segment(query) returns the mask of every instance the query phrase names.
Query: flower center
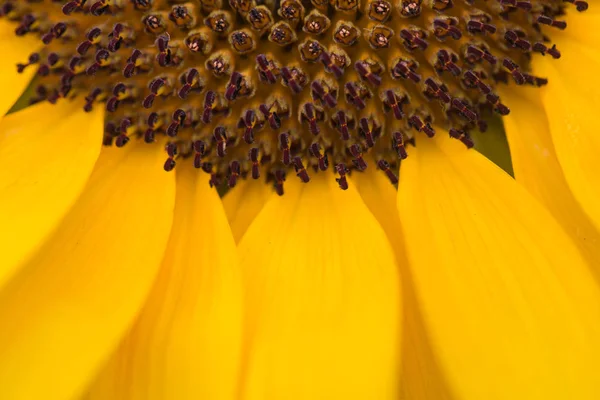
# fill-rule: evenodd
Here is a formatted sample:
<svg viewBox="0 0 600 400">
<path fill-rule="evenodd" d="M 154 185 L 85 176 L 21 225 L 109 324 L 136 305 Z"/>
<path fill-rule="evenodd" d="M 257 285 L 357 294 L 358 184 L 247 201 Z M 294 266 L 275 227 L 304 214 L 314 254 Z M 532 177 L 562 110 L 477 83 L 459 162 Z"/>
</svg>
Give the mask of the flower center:
<svg viewBox="0 0 600 400">
<path fill-rule="evenodd" d="M 86 112 L 98 106 L 107 109 L 104 145 L 125 146 L 131 139 L 164 143 L 159 137 L 167 137 L 165 170 L 172 171 L 179 162 L 189 162 L 211 174 L 210 184 L 235 186 L 240 178 L 268 179 L 281 195 L 286 174 L 294 174 L 305 183 L 313 172 L 335 169 L 341 189 L 347 189 L 347 173 L 367 169 L 366 154 L 371 153 L 378 167 L 396 184 L 395 166 L 408 155 L 405 146 L 419 131 L 432 138 L 437 125 L 470 148 L 473 144 L 469 132 L 475 129 L 486 131 L 485 115 L 508 115 L 509 109 L 495 92 L 495 85 L 512 81 L 518 85 L 543 86 L 548 80 L 528 73 L 532 54 L 560 58 L 560 51 L 540 29 L 542 25 L 563 30 L 565 2 L 582 11 L 588 9 L 585 0 L 374 0 L 367 1 L 349 0 L 199 0 L 193 3 L 172 0 L 10 0 L 1 5 L 0 15 L 15 22 L 16 35 L 38 35 L 45 46 L 17 69 L 38 68 L 37 96 L 31 100 L 56 102 L 63 98 L 79 97 Z"/>
</svg>

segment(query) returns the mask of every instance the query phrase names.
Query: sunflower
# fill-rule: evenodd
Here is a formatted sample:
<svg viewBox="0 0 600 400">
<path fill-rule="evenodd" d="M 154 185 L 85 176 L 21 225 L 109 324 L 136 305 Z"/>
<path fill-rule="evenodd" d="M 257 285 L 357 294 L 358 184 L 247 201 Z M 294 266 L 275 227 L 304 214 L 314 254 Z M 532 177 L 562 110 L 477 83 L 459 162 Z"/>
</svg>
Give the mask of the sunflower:
<svg viewBox="0 0 600 400">
<path fill-rule="evenodd" d="M 597 361 L 600 357 L 599 218 L 594 111 L 598 105 L 596 69 L 599 13 L 582 0 L 380 0 L 282 1 L 223 0 L 12 0 L 1 3 L 0 146 L 0 399 L 51 399 L 600 399 Z M 494 114 L 503 118 L 514 169 L 514 179 L 472 147 Z M 31 105 L 9 113 L 19 97 Z"/>
</svg>

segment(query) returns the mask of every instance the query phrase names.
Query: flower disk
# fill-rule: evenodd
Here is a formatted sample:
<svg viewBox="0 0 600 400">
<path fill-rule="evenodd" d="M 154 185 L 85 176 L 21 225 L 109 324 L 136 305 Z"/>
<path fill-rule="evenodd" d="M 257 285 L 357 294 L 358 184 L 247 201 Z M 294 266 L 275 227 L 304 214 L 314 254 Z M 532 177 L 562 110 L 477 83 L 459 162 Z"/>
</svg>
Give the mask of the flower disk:
<svg viewBox="0 0 600 400">
<path fill-rule="evenodd" d="M 560 51 L 544 33 L 544 26 L 561 30 L 567 27 L 561 18 L 568 3 L 579 11 L 588 9 L 585 0 L 310 0 L 204 0 L 190 1 L 160 0 L 14 0 L 3 3 L 0 15 L 15 22 L 16 35 L 38 35 L 45 46 L 17 69 L 37 68 L 39 85 L 33 102 L 45 100 L 53 103 L 63 98 L 80 97 L 86 112 L 97 106 L 106 108 L 104 145 L 124 146 L 133 139 L 166 146 L 165 170 L 172 171 L 178 162 L 189 162 L 211 174 L 210 184 L 234 186 L 240 178 L 267 179 L 281 195 L 286 175 L 292 173 L 307 183 L 312 173 L 334 168 L 340 188 L 347 188 L 347 173 L 367 169 L 367 152 L 392 183 L 398 182 L 394 170 L 407 155 L 406 145 L 420 132 L 431 138 L 439 126 L 468 147 L 474 146 L 468 131 L 486 129 L 484 114 L 507 115 L 510 111 L 495 92 L 496 84 L 545 85 L 548 80 L 530 74 L 530 60 L 533 55 L 560 58 Z"/>
</svg>

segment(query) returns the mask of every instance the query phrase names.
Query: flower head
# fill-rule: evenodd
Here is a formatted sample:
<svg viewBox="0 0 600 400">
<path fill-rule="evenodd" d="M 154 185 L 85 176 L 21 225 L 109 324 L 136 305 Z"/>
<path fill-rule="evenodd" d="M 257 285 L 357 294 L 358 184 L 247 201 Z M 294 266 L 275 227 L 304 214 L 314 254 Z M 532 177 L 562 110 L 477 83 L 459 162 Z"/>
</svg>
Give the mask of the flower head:
<svg viewBox="0 0 600 400">
<path fill-rule="evenodd" d="M 106 111 L 104 144 L 123 147 L 132 139 L 166 146 L 165 170 L 172 171 L 179 162 L 188 162 L 211 174 L 210 184 L 234 186 L 241 178 L 268 179 L 282 195 L 286 175 L 294 174 L 306 184 L 314 171 L 334 169 L 340 188 L 348 188 L 347 174 L 368 168 L 367 157 L 396 184 L 396 164 L 408 156 L 406 147 L 420 132 L 431 138 L 441 130 L 472 148 L 471 130 L 485 131 L 490 113 L 506 116 L 511 106 L 501 98 L 496 87 L 510 83 L 539 87 L 549 82 L 531 71 L 531 57 L 561 57 L 561 53 L 544 28 L 564 31 L 566 2 L 501 0 L 479 4 L 472 1 L 433 0 L 365 1 L 346 0 L 301 2 L 297 0 L 261 4 L 244 0 L 191 2 L 76 0 L 64 3 L 5 2 L 2 14 L 17 22 L 16 35 L 39 33 L 45 46 L 18 67 L 20 72 L 36 67 L 39 78 L 36 101 L 58 102 L 63 98 L 77 97 L 86 111 L 103 107 Z M 572 0 L 575 9 L 586 11 L 587 2 Z"/>
</svg>

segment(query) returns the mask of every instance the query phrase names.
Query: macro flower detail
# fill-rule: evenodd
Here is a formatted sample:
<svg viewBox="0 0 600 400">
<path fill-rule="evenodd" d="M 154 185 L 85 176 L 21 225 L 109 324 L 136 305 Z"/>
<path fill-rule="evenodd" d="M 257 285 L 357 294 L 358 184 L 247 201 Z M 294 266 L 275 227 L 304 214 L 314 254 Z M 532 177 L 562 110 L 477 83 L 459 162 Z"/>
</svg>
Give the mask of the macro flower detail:
<svg viewBox="0 0 600 400">
<path fill-rule="evenodd" d="M 0 0 L 0 283 L 0 398 L 14 400 L 194 400 L 339 399 L 426 400 L 599 399 L 597 366 L 600 353 L 600 214 L 596 122 L 599 14 L 593 2 L 565 0 Z M 508 141 L 514 178 L 490 161 L 494 154 L 481 144 L 489 138 Z"/>
<path fill-rule="evenodd" d="M 45 46 L 18 65 L 19 72 L 38 69 L 37 95 L 32 101 L 56 102 L 71 97 L 79 98 L 85 110 L 106 109 L 104 144 L 124 147 L 131 139 L 164 144 L 163 136 L 167 138 L 164 169 L 171 172 L 179 162 L 188 162 L 210 174 L 210 185 L 227 184 L 231 189 L 241 178 L 268 179 L 281 195 L 287 175 L 294 174 L 306 184 L 314 171 L 335 170 L 340 188 L 348 188 L 347 174 L 367 169 L 366 154 L 372 155 L 376 165 L 395 184 L 398 161 L 409 156 L 406 147 L 420 132 L 431 138 L 441 129 L 472 148 L 471 130 L 486 131 L 489 110 L 505 117 L 511 106 L 499 96 L 496 87 L 510 82 L 537 87 L 546 85 L 548 80 L 531 73 L 530 57 L 561 57 L 561 51 L 540 28 L 565 29 L 568 24 L 561 18 L 566 8 L 564 2 L 502 0 L 480 4 L 442 0 L 344 1 L 303 3 L 297 0 L 288 0 L 275 4 L 236 0 L 191 2 L 76 0 L 65 3 L 5 2 L 2 15 L 16 22 L 16 35 L 39 35 Z M 577 12 L 589 8 L 585 1 L 572 1 Z"/>
</svg>

